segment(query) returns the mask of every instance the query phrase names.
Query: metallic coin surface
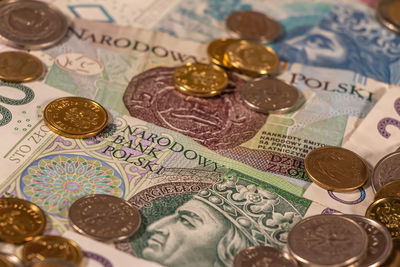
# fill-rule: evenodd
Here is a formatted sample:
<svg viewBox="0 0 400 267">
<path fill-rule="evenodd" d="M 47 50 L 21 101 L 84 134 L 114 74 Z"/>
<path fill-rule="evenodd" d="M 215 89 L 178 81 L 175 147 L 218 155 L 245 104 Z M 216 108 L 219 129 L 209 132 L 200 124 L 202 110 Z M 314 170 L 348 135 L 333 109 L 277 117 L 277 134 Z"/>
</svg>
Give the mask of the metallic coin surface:
<svg viewBox="0 0 400 267">
<path fill-rule="evenodd" d="M 50 258 L 52 259 L 46 259 L 42 261 L 34 262 L 31 263 L 26 266 L 28 267 L 77 267 L 77 265 L 71 262 L 59 259 L 54 259 Z"/>
<path fill-rule="evenodd" d="M 228 84 L 228 77 L 225 71 L 221 68 L 217 66 L 213 65 L 198 63 L 189 63 L 175 69 L 174 76 L 174 80 L 175 86 L 179 91 L 192 96 L 204 97 L 208 97 L 218 95 L 216 94 L 221 94 Z"/>
<path fill-rule="evenodd" d="M 5 242 L 19 244 L 30 240 L 34 237 L 41 234 L 44 231 L 46 223 L 46 218 L 44 212 L 36 205 L 26 200 L 14 198 L 0 198 L 0 240 Z"/>
<path fill-rule="evenodd" d="M 20 83 L 35 80 L 41 76 L 44 70 L 42 62 L 36 57 L 28 53 L 15 51 L 8 51 L 0 53 L 0 79 L 4 81 Z"/>
<path fill-rule="evenodd" d="M 44 111 L 44 120 L 47 126 L 54 132 L 61 135 L 72 138 L 86 138 L 94 136 L 101 132 L 107 125 L 108 121 L 108 113 L 101 105 L 94 101 L 86 98 L 78 97 L 63 97 L 53 101 L 47 105 Z"/>
<path fill-rule="evenodd" d="M 389 197 L 383 198 L 375 201 L 367 208 L 365 216 L 369 218 L 377 221 L 383 224 L 389 231 L 393 239 L 400 239 L 400 198 Z"/>
<path fill-rule="evenodd" d="M 304 219 L 296 224 L 289 233 L 287 245 L 290 252 L 299 262 L 313 266 L 346 266 L 356 262 L 363 258 L 367 250 L 368 242 L 368 236 L 364 229 L 354 221 L 343 216 L 333 215 L 316 215 Z"/>
<path fill-rule="evenodd" d="M 22 248 L 21 255 L 22 253 L 22 259 L 24 263 L 40 261 L 51 258 L 55 259 L 59 259 L 71 262 L 78 265 L 81 263 L 83 257 L 83 253 L 80 247 L 73 241 L 63 237 L 59 236 L 44 235 L 36 237 L 32 240 L 25 244 Z"/>
<path fill-rule="evenodd" d="M 108 195 L 95 194 L 93 195 L 89 195 L 79 199 L 71 205 L 68 216 L 73 227 L 78 232 L 83 233 L 93 238 L 106 241 L 111 240 L 115 241 L 127 238 L 134 234 L 139 228 L 141 224 L 141 217 L 139 211 L 125 200 L 114 196 Z"/>
<path fill-rule="evenodd" d="M 367 218 L 363 216 L 350 214 L 346 214 L 342 215 L 353 220 L 363 227 L 366 232 L 368 236 L 368 245 L 366 257 L 360 262 L 360 266 L 376 267 L 381 265 L 388 259 L 391 254 L 393 246 L 391 236 L 389 232 L 386 227 L 379 223 L 371 219 Z"/>
<path fill-rule="evenodd" d="M 391 30 L 400 33 L 400 0 L 382 0 L 378 2 L 377 10 L 377 15 L 382 24 L 384 25 Z"/>
<path fill-rule="evenodd" d="M 381 267 L 399 267 L 400 265 L 400 239 L 396 240 L 393 240 L 393 248 L 392 252 L 390 256 L 387 260 Z"/>
<path fill-rule="evenodd" d="M 23 263 L 20 260 L 17 256 L 10 254 L 2 252 L 0 252 L 0 267 L 24 267 Z"/>
<path fill-rule="evenodd" d="M 209 60 L 213 63 L 222 67 L 231 68 L 232 68 L 232 66 L 230 62 L 226 53 L 226 48 L 231 44 L 237 42 L 241 41 L 240 40 L 234 39 L 217 39 L 210 43 L 207 49 L 207 52 Z"/>
<path fill-rule="evenodd" d="M 239 87 L 239 93 L 244 103 L 254 110 L 263 113 L 284 113 L 293 110 L 297 105 L 300 96 L 298 90 L 294 87 L 280 80 L 274 78 L 264 77 L 250 81 L 244 84 Z"/>
<path fill-rule="evenodd" d="M 226 51 L 229 60 L 233 67 L 238 70 L 247 75 L 256 77 L 258 76 L 277 73 L 279 65 L 279 58 L 273 49 L 269 47 L 254 43 L 242 40 L 242 41 L 233 43 L 226 47 Z"/>
<path fill-rule="evenodd" d="M 362 158 L 353 152 L 344 148 L 331 146 L 326 146 L 315 149 L 308 153 L 305 159 L 305 168 L 307 173 L 313 182 L 325 189 L 339 192 L 352 191 L 362 186 L 369 179 L 369 168 Z"/>
<path fill-rule="evenodd" d="M 254 11 L 248 10 L 242 10 L 240 11 L 235 11 L 229 15 L 226 21 L 226 26 L 227 28 L 235 38 L 237 38 L 254 41 L 265 42 L 272 41 L 278 37 L 280 33 L 281 29 L 280 23 L 273 19 L 262 13 Z"/>
<path fill-rule="evenodd" d="M 388 183 L 381 187 L 375 195 L 375 200 L 376 200 L 387 197 L 396 197 L 400 198 L 400 180 L 396 180 Z"/>
<path fill-rule="evenodd" d="M 400 180 L 400 151 L 396 151 L 387 155 L 380 160 L 376 165 L 373 172 L 372 179 L 372 186 L 375 191 L 376 192 L 380 190 L 382 186 L 383 186 L 387 183 L 392 182 L 390 181 Z"/>
<path fill-rule="evenodd" d="M 63 38 L 67 32 L 68 28 L 68 20 L 62 13 L 52 6 L 39 1 L 27 0 L 7 0 L 9 1 L 0 2 L 0 33 L 1 41 L 10 46 L 25 49 L 39 49 L 52 46 Z"/>
<path fill-rule="evenodd" d="M 234 267 L 262 266 L 275 267 L 294 267 L 298 266 L 297 262 L 286 252 L 273 247 L 263 246 L 255 246 L 253 247 L 249 247 L 241 251 L 235 256 L 234 263 Z"/>
</svg>

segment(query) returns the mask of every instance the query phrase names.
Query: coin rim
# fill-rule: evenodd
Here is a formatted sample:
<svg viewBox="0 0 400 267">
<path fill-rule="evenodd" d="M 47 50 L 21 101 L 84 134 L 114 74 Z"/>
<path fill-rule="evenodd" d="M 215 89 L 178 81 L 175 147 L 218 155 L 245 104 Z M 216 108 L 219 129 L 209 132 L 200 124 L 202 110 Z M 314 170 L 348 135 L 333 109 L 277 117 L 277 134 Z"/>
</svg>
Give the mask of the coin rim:
<svg viewBox="0 0 400 267">
<path fill-rule="evenodd" d="M 365 249 L 362 249 L 363 253 L 362 254 L 349 259 L 347 261 L 333 265 L 317 265 L 320 266 L 341 267 L 348 266 L 358 261 L 362 258 L 364 257 L 368 244 L 368 237 L 366 231 L 357 223 L 353 220 L 350 219 L 343 216 L 334 215 L 322 214 L 317 214 L 319 215 L 314 215 L 303 219 L 293 226 L 291 230 L 288 235 L 287 242 L 287 247 L 289 251 L 294 258 L 301 263 L 308 264 L 313 265 L 311 266 L 316 266 L 316 265 L 308 260 L 303 258 L 295 253 L 291 247 L 290 246 L 290 237 L 291 233 L 296 227 L 300 227 L 301 223 L 311 220 L 316 217 L 323 217 L 332 216 L 341 217 L 341 218 L 349 221 L 358 227 L 358 228 L 366 241 L 363 245 Z"/>
<path fill-rule="evenodd" d="M 91 194 L 80 198 L 75 201 L 70 207 L 68 211 L 68 217 L 70 224 L 74 230 L 75 230 L 79 233 L 97 240 L 104 241 L 120 241 L 128 238 L 134 235 L 139 229 L 142 223 L 142 217 L 139 210 L 126 200 L 112 195 L 102 194 Z M 103 237 L 93 235 L 80 228 L 79 225 L 74 222 L 71 218 L 70 214 L 72 209 L 74 205 L 77 205 L 78 201 L 84 201 L 85 199 L 99 197 L 109 197 L 123 201 L 125 205 L 126 204 L 132 208 L 135 212 L 138 218 L 136 227 L 130 232 L 130 233 L 113 238 L 101 238 Z"/>
<path fill-rule="evenodd" d="M 381 223 L 374 220 L 361 215 L 351 214 L 341 214 L 337 216 L 344 216 L 353 220 L 357 223 L 359 223 L 357 221 L 352 218 L 357 218 L 366 222 L 370 225 L 371 225 L 380 231 L 384 236 L 386 240 L 387 248 L 383 251 L 385 252 L 378 256 L 380 257 L 376 260 L 376 262 L 371 265 L 368 265 L 368 267 L 376 267 L 380 266 L 388 259 L 391 254 L 393 248 L 393 244 L 391 235 L 387 228 L 382 224 Z M 361 265 L 362 267 L 365 260 L 365 259 L 361 261 Z"/>
<path fill-rule="evenodd" d="M 378 0 L 378 5 L 376 9 L 376 15 L 379 21 L 387 28 L 392 31 L 397 32 L 395 33 L 400 33 L 400 26 L 393 22 L 387 12 L 388 4 L 395 1 L 396 0 L 380 0 L 379 2 Z"/>
<path fill-rule="evenodd" d="M 38 79 L 43 75 L 45 67 L 44 66 L 42 61 L 38 58 L 30 53 L 25 52 L 21 51 L 5 51 L 0 53 L 0 57 L 5 54 L 20 54 L 29 57 L 38 63 L 39 63 L 40 67 L 40 71 L 36 71 L 35 73 L 30 76 L 20 79 L 10 79 L 2 75 L 1 70 L 0 73 L 0 80 L 7 82 L 16 83 L 20 83 L 33 81 Z"/>
<path fill-rule="evenodd" d="M 40 226 L 38 230 L 34 233 L 30 235 L 20 239 L 17 241 L 6 238 L 0 236 L 0 240 L 8 243 L 15 244 L 21 244 L 32 240 L 36 237 L 42 234 L 45 229 L 47 222 L 47 218 L 45 213 L 39 206 L 32 202 L 24 199 L 13 197 L 2 197 L 0 200 L 11 201 L 15 201 L 21 203 L 23 203 L 23 205 L 28 206 L 31 210 L 33 206 L 35 210 L 36 209 L 35 213 L 42 217 L 43 222 Z M 11 203 L 14 204 L 15 202 Z"/>
<path fill-rule="evenodd" d="M 0 35 L 0 42 L 12 47 L 20 49 L 38 50 L 40 49 L 47 48 L 59 42 L 67 35 L 68 29 L 72 24 L 69 18 L 62 12 L 56 7 L 52 4 L 45 2 L 30 0 L 8 0 L 4 1 L 0 1 L 0 11 L 2 6 L 16 2 L 30 2 L 42 4 L 56 13 L 63 19 L 64 28 L 57 32 L 63 32 L 59 36 L 52 41 L 49 41 L 45 43 L 37 44 L 31 44 L 33 45 L 21 43 L 17 41 L 9 39 L 7 37 Z"/>
<path fill-rule="evenodd" d="M 8 253 L 6 253 L 2 251 L 0 251 L 0 256 L 4 257 L 9 263 L 13 264 L 13 267 L 24 267 L 24 266 L 21 260 L 15 255 Z"/>
<path fill-rule="evenodd" d="M 348 149 L 342 147 L 336 146 L 325 146 L 314 149 L 307 154 L 304 160 L 304 167 L 307 174 L 312 181 L 323 189 L 332 191 L 337 192 L 346 192 L 353 191 L 365 185 L 368 180 L 370 176 L 370 170 L 368 166 L 368 165 L 364 159 L 354 152 Z M 333 148 L 338 149 L 342 149 L 350 152 L 363 162 L 367 171 L 367 174 L 366 174 L 363 182 L 357 185 L 352 187 L 340 188 L 333 187 L 329 185 L 325 184 L 321 182 L 313 175 L 312 175 L 309 170 L 310 166 L 309 160 L 310 161 L 309 155 L 313 153 L 315 151 L 317 151 L 325 149 L 331 149 Z"/>
<path fill-rule="evenodd" d="M 280 60 L 274 49 L 268 46 L 244 40 L 242 40 L 239 42 L 233 43 L 227 46 L 226 51 L 229 62 L 232 64 L 233 68 L 240 72 L 244 73 L 245 75 L 257 77 L 263 75 L 268 75 L 273 74 L 278 72 Z M 265 68 L 261 69 L 262 68 L 252 68 L 252 66 L 243 64 L 239 61 L 235 60 L 236 52 L 234 51 L 237 45 L 238 49 L 240 45 L 255 46 L 263 47 L 266 51 L 274 56 L 276 60 L 269 70 Z"/>
<path fill-rule="evenodd" d="M 221 67 L 230 68 L 232 68 L 233 67 L 230 62 L 226 55 L 226 48 L 225 50 L 221 60 L 218 60 L 215 56 L 216 53 L 213 53 L 214 49 L 211 49 L 215 46 L 221 42 L 237 42 L 241 40 L 230 38 L 221 38 L 219 39 L 214 40 L 208 45 L 207 50 L 207 54 L 209 59 L 211 63 L 215 64 Z M 229 44 L 226 45 L 226 46 L 227 47 Z"/>
<path fill-rule="evenodd" d="M 244 265 L 240 263 L 238 259 L 240 254 L 241 253 L 248 250 L 253 250 L 264 249 L 273 250 L 281 254 L 281 256 L 293 264 L 293 266 L 298 266 L 297 262 L 296 261 L 291 255 L 290 253 L 284 250 L 275 248 L 276 247 L 268 246 L 263 246 L 259 245 L 261 246 L 251 246 L 243 249 L 236 254 L 234 258 L 233 267 L 247 267 Z M 286 264 L 285 267 L 287 267 Z"/>
<path fill-rule="evenodd" d="M 395 196 L 388 196 L 388 195 L 381 197 L 379 197 L 379 194 L 382 194 L 382 191 L 388 187 L 389 187 L 393 184 L 395 183 L 399 183 L 400 185 L 400 180 L 393 180 L 395 181 L 391 181 L 385 184 L 375 193 L 374 200 L 375 201 L 382 198 L 389 197 L 397 197 Z"/>
<path fill-rule="evenodd" d="M 372 181 L 371 182 L 372 187 L 375 193 L 377 193 L 383 186 L 382 187 L 378 187 L 377 183 L 375 186 L 375 181 L 379 178 L 375 178 L 377 170 L 377 169 L 383 162 L 384 161 L 388 158 L 395 154 L 399 154 L 399 159 L 400 157 L 400 151 L 396 151 L 390 153 L 381 158 L 376 164 L 373 170 L 373 172 L 371 178 Z"/>
<path fill-rule="evenodd" d="M 45 108 L 43 114 L 44 121 L 47 127 L 51 130 L 57 134 L 70 138 L 87 138 L 95 136 L 104 130 L 108 124 L 109 118 L 107 110 L 100 104 L 97 102 L 88 98 L 75 96 L 66 96 L 68 97 L 64 97 L 58 98 L 48 103 Z M 105 115 L 105 119 L 102 125 L 101 125 L 96 129 L 86 133 L 83 133 L 75 134 L 71 132 L 66 131 L 62 129 L 55 124 L 52 124 L 48 117 L 47 111 L 49 106 L 55 102 L 64 100 L 65 99 L 72 99 L 70 98 L 79 99 L 91 102 L 95 105 L 96 105 L 103 111 Z"/>
</svg>

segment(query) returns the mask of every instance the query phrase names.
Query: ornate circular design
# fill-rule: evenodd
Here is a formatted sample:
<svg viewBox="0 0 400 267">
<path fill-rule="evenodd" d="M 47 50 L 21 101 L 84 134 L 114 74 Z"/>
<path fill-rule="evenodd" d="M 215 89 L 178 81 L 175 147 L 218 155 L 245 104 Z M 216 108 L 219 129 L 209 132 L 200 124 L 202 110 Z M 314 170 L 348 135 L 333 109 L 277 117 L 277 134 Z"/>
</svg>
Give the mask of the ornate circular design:
<svg viewBox="0 0 400 267">
<path fill-rule="evenodd" d="M 89 156 L 70 154 L 57 154 L 40 158 L 30 164 L 24 171 L 21 176 L 20 188 L 26 199 L 38 204 L 45 211 L 53 215 L 66 218 L 68 214 L 68 210 L 74 201 L 84 196 L 91 194 L 105 194 L 123 197 L 125 190 L 125 186 L 121 175 L 112 167 L 103 161 Z"/>
<path fill-rule="evenodd" d="M 354 205 L 360 203 L 365 200 L 366 194 L 365 190 L 362 187 L 358 189 L 360 192 L 360 197 L 356 199 L 351 201 L 345 200 L 342 199 L 336 196 L 331 190 L 327 190 L 328 193 L 331 198 L 343 204 L 352 205 Z"/>
</svg>

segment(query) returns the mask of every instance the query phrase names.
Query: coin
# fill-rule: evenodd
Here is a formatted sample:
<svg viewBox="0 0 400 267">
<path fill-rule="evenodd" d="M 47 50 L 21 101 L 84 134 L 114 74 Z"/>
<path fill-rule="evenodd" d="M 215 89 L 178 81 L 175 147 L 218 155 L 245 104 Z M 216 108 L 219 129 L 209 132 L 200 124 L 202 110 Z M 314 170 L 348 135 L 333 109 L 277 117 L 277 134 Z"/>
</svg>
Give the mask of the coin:
<svg viewBox="0 0 400 267">
<path fill-rule="evenodd" d="M 376 200 L 387 197 L 396 197 L 400 198 L 400 180 L 396 180 L 388 183 L 381 187 L 375 195 L 375 200 Z"/>
<path fill-rule="evenodd" d="M 393 246 L 391 236 L 389 232 L 386 227 L 379 223 L 371 219 L 367 218 L 363 216 L 350 214 L 343 215 L 344 216 L 353 220 L 363 227 L 366 232 L 368 236 L 368 245 L 366 257 L 360 262 L 360 266 L 377 267 L 384 263 L 389 257 L 392 251 Z"/>
<path fill-rule="evenodd" d="M 67 137 L 76 138 L 86 138 L 94 136 L 101 132 L 107 125 L 108 121 L 108 113 L 101 105 L 94 101 L 86 98 L 78 97 L 63 97 L 53 101 L 47 105 L 44 111 L 44 120 L 47 126 L 54 132 Z"/>
<path fill-rule="evenodd" d="M 378 4 L 376 11 L 377 11 L 377 16 L 383 25 L 392 30 L 398 33 L 400 33 L 400 0 L 381 0 Z"/>
<path fill-rule="evenodd" d="M 132 236 L 139 228 L 141 224 L 141 217 L 139 211 L 128 202 L 120 198 L 114 196 L 108 195 L 95 194 L 83 197 L 74 202 L 70 207 L 68 216 L 72 225 L 75 230 L 96 239 L 105 241 L 112 240 L 121 240 Z"/>
<path fill-rule="evenodd" d="M 372 186 L 375 192 L 379 191 L 382 186 L 391 181 L 400 180 L 400 151 L 396 151 L 387 155 L 380 160 L 375 166 L 372 177 Z"/>
<path fill-rule="evenodd" d="M 272 41 L 278 37 L 280 33 L 281 29 L 280 24 L 275 20 L 262 13 L 256 11 L 248 10 L 242 10 L 240 11 L 235 11 L 229 15 L 226 21 L 226 26 L 227 28 L 235 38 L 238 38 L 247 40 L 263 42 Z"/>
<path fill-rule="evenodd" d="M 393 249 L 392 253 L 388 259 L 381 267 L 399 267 L 400 265 L 400 240 L 393 240 Z"/>
<path fill-rule="evenodd" d="M 0 266 L 3 267 L 24 267 L 24 266 L 18 257 L 14 255 L 2 252 L 0 252 Z"/>
<path fill-rule="evenodd" d="M 63 237 L 59 236 L 44 235 L 36 237 L 32 240 L 24 245 L 21 252 L 23 262 L 25 263 L 39 261 L 51 258 L 59 259 L 71 262 L 78 265 L 81 263 L 83 257 L 83 253 L 80 247 L 73 241 Z"/>
<path fill-rule="evenodd" d="M 43 65 L 41 61 L 36 57 L 28 53 L 23 52 L 11 51 L 0 53 L 0 79 L 9 82 L 14 82 L 18 83 L 31 81 L 35 80 L 41 76 L 43 72 Z"/>
<path fill-rule="evenodd" d="M 219 67 L 214 65 L 205 64 L 199 63 L 189 63 L 175 69 L 174 75 L 174 79 L 175 87 L 180 91 L 191 96 L 206 97 L 214 96 L 222 93 L 226 87 L 228 83 L 228 77 L 225 71 Z"/>
<path fill-rule="evenodd" d="M 302 263 L 314 266 L 346 266 L 356 262 L 363 258 L 367 250 L 368 242 L 368 235 L 362 227 L 352 220 L 343 216 L 333 215 L 316 215 L 304 219 L 296 224 L 289 233 L 287 243 L 289 251 L 296 259 Z"/>
<path fill-rule="evenodd" d="M 226 53 L 226 48 L 231 44 L 240 41 L 236 39 L 217 39 L 210 43 L 207 49 L 208 57 L 211 62 L 222 67 L 231 68 L 232 66 L 230 62 Z"/>
<path fill-rule="evenodd" d="M 388 197 L 379 199 L 374 202 L 367 208 L 366 213 L 366 217 L 377 221 L 381 223 L 386 226 L 390 233 L 393 239 L 400 239 L 400 198 Z"/>
<path fill-rule="evenodd" d="M 263 113 L 286 113 L 298 106 L 299 96 L 298 90 L 294 87 L 280 80 L 274 78 L 264 77 L 250 81 L 244 84 L 239 87 L 239 93 L 244 103 L 254 110 Z"/>
<path fill-rule="evenodd" d="M 51 259 L 46 259 L 42 261 L 34 262 L 31 263 L 26 266 L 28 267 L 76 267 L 78 266 L 70 262 L 58 259 L 54 259 L 50 258 Z"/>
<path fill-rule="evenodd" d="M 313 182 L 325 189 L 340 192 L 351 191 L 360 187 L 368 180 L 369 174 L 369 168 L 362 158 L 353 152 L 344 148 L 331 146 L 326 146 L 315 149 L 308 153 L 305 159 L 305 170 Z"/>
<path fill-rule="evenodd" d="M 26 200 L 15 198 L 0 198 L 0 240 L 5 242 L 19 244 L 30 240 L 34 237 L 41 234 L 44 231 L 46 223 L 46 218 L 44 212 L 36 205 Z"/>
<path fill-rule="evenodd" d="M 260 266 L 277 267 L 293 267 L 298 266 L 296 261 L 286 252 L 273 247 L 263 246 L 256 246 L 252 247 L 249 247 L 241 251 L 235 256 L 234 263 L 234 267 Z"/>
<path fill-rule="evenodd" d="M 68 29 L 68 20 L 63 14 L 54 7 L 48 4 L 39 1 L 27 0 L 10 0 L 8 1 L 0 2 L 0 34 L 2 42 L 10 46 L 25 49 L 39 49 L 51 46 L 60 41 L 65 35 Z"/>
<path fill-rule="evenodd" d="M 276 73 L 278 69 L 279 65 L 279 59 L 277 55 L 273 49 L 269 47 L 254 43 L 242 40 L 242 41 L 233 43 L 227 46 L 226 51 L 229 60 L 233 67 L 237 70 L 247 75 L 252 76 L 258 76 Z"/>
</svg>

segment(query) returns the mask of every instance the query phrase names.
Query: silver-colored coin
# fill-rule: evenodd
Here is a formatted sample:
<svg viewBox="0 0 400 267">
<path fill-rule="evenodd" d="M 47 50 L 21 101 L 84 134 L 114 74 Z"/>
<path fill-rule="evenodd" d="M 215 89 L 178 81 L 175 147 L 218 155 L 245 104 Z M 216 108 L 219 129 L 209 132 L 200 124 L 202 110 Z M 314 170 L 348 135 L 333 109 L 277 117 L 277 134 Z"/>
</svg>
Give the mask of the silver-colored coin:
<svg viewBox="0 0 400 267">
<path fill-rule="evenodd" d="M 254 11 L 248 10 L 243 10 L 231 13 L 228 17 L 226 21 L 226 26 L 230 33 L 236 38 L 248 40 L 253 41 L 264 42 L 268 42 L 272 41 L 278 37 L 280 33 L 281 29 L 280 23 L 273 19 L 262 13 Z"/>
<path fill-rule="evenodd" d="M 298 266 L 297 262 L 291 257 L 289 253 L 286 252 L 273 247 L 261 246 L 255 246 L 253 247 L 249 247 L 241 251 L 235 256 L 234 263 L 234 267 L 260 266 L 279 267 L 294 267 Z"/>
<path fill-rule="evenodd" d="M 258 112 L 280 114 L 289 112 L 298 107 L 302 103 L 298 102 L 301 100 L 300 94 L 296 88 L 278 79 L 267 77 L 252 80 L 244 84 L 239 87 L 239 93 L 244 103 L 250 108 Z"/>
<path fill-rule="evenodd" d="M 66 261 L 59 259 L 55 259 L 49 258 L 51 259 L 46 259 L 42 261 L 36 261 L 28 264 L 27 267 L 78 267 L 78 266 L 71 262 Z"/>
<path fill-rule="evenodd" d="M 87 235 L 95 239 L 106 241 L 113 240 L 113 241 L 125 239 L 133 235 L 139 228 L 141 224 L 141 217 L 139 212 L 136 208 L 126 201 L 120 198 L 109 195 L 96 194 L 83 197 L 74 202 L 70 207 L 68 216 L 71 224 L 74 229 L 79 232 Z"/>
<path fill-rule="evenodd" d="M 400 0 L 380 0 L 376 9 L 377 16 L 378 18 L 384 26 L 395 32 L 400 33 Z"/>
<path fill-rule="evenodd" d="M 368 243 L 368 237 L 366 231 L 354 221 L 343 216 L 331 215 L 316 215 L 304 219 L 296 224 L 289 233 L 287 245 L 290 252 L 299 262 L 312 266 L 330 266 L 332 267 L 347 266 L 361 260 L 366 255 Z"/>
<path fill-rule="evenodd" d="M 373 172 L 372 177 L 372 186 L 376 193 L 383 185 L 384 185 L 392 181 L 399 180 L 400 178 L 400 151 L 396 151 L 389 154 L 382 158 L 376 165 Z"/>
<path fill-rule="evenodd" d="M 9 0 L 0 3 L 0 40 L 7 45 L 24 49 L 39 49 L 52 46 L 63 38 L 67 32 L 68 28 L 68 20 L 62 13 L 52 6 L 42 2 L 30 0 Z"/>
<path fill-rule="evenodd" d="M 17 256 L 3 252 L 0 252 L 0 266 L 2 266 L 9 267 L 7 266 L 14 267 L 24 267 L 23 263 L 22 262 Z"/>
<path fill-rule="evenodd" d="M 391 254 L 393 246 L 391 235 L 387 228 L 381 224 L 371 219 L 367 218 L 363 216 L 350 214 L 343 215 L 344 216 L 353 220 L 363 227 L 366 232 L 368 236 L 368 245 L 366 257 L 359 263 L 361 267 L 362 266 L 375 267 L 380 266 L 388 259 Z"/>
</svg>

